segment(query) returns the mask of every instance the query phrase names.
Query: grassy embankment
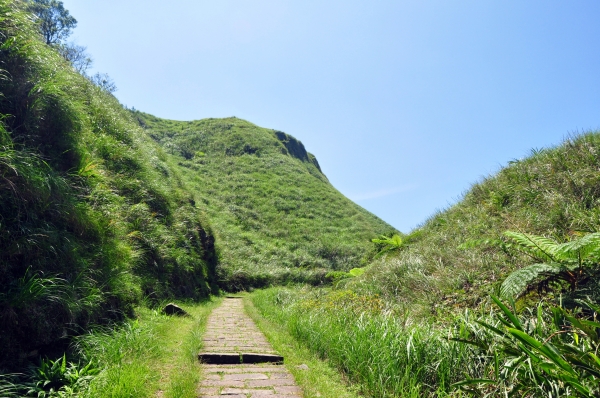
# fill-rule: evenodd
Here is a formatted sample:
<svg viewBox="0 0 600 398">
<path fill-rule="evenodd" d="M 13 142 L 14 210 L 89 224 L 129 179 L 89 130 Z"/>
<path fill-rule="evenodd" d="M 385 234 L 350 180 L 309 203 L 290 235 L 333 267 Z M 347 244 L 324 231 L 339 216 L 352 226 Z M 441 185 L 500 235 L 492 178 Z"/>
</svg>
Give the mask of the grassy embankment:
<svg viewBox="0 0 600 398">
<path fill-rule="evenodd" d="M 541 285 L 546 291 L 532 291 L 515 299 L 517 307 L 503 309 L 489 301 L 490 294 L 499 294 L 500 284 L 510 272 L 536 262 L 548 261 L 547 255 L 533 256 L 502 233 L 508 230 L 545 235 L 559 242 L 575 241 L 586 234 L 598 231 L 600 224 L 600 134 L 586 133 L 569 139 L 558 147 L 534 152 L 529 158 L 513 162 L 497 174 L 475 185 L 458 204 L 435 215 L 413 232 L 396 254 L 375 260 L 361 276 L 342 280 L 332 289 L 291 290 L 278 288 L 253 294 L 253 300 L 263 315 L 286 325 L 290 333 L 321 356 L 326 357 L 370 396 L 437 396 L 466 394 L 456 382 L 469 379 L 481 379 L 480 383 L 461 386 L 477 395 L 514 393 L 519 396 L 592 396 L 598 392 L 600 362 L 594 359 L 599 347 L 598 334 L 600 324 L 592 323 L 599 311 L 588 308 L 583 299 L 591 303 L 598 302 L 598 255 L 591 252 L 592 264 L 581 270 L 583 276 L 575 286 L 560 280 Z M 451 341 L 452 337 L 475 342 L 478 346 Z M 484 321 L 496 330 L 480 324 L 476 320 Z"/>
<path fill-rule="evenodd" d="M 0 347 L 0 370 L 16 369 L 45 356 L 55 357 L 62 354 L 73 337 L 96 325 L 125 319 L 144 296 L 155 301 L 173 297 L 199 299 L 209 295 L 217 261 L 211 229 L 200 209 L 196 206 L 178 171 L 170 167 L 161 148 L 147 136 L 115 98 L 76 72 L 54 49 L 43 42 L 30 17 L 21 8 L 23 2 L 0 0 Z"/>
<path fill-rule="evenodd" d="M 396 257 L 383 258 L 373 263 L 362 278 L 354 280 L 352 289 L 367 294 L 379 294 L 387 301 L 402 306 L 407 305 L 424 314 L 442 313 L 451 308 L 475 307 L 490 294 L 498 294 L 497 287 L 509 273 L 534 261 L 530 256 L 519 251 L 503 233 L 508 230 L 546 236 L 563 242 L 600 230 L 600 133 L 588 132 L 568 139 L 558 147 L 532 151 L 531 156 L 510 162 L 508 166 L 473 186 L 456 205 L 434 215 L 421 226 L 411 233 L 414 237 L 411 244 Z M 596 289 L 598 280 L 592 280 L 586 288 L 589 294 Z"/>
<path fill-rule="evenodd" d="M 196 202 L 204 207 L 211 220 L 217 239 L 216 244 L 220 254 L 219 282 L 229 290 L 268 286 L 273 283 L 302 282 L 320 285 L 324 280 L 324 275 L 331 270 L 346 270 L 366 264 L 372 249 L 369 240 L 381 233 L 393 231 L 393 228 L 346 198 L 333 187 L 322 173 L 315 158 L 294 138 L 281 132 L 263 128 L 237 118 L 213 119 L 185 122 L 160 119 L 140 112 L 133 113 L 149 135 L 159 143 L 169 155 L 170 164 L 180 169 L 186 184 L 194 190 Z"/>
<path fill-rule="evenodd" d="M 17 375 L 11 378 L 0 378 L 0 392 L 3 397 L 21 397 L 25 396 L 54 397 L 166 397 L 191 398 L 197 396 L 197 384 L 202 376 L 201 367 L 196 356 L 202 346 L 201 336 L 204 332 L 208 315 L 221 300 L 197 304 L 178 304 L 191 315 L 186 317 L 168 316 L 141 306 L 137 311 L 138 317 L 113 328 L 103 327 L 76 338 L 73 348 L 79 362 L 72 363 L 67 360 L 62 368 L 60 358 L 57 366 L 53 366 L 53 361 L 43 361 L 49 366 L 37 368 L 34 377 L 24 378 Z"/>
</svg>

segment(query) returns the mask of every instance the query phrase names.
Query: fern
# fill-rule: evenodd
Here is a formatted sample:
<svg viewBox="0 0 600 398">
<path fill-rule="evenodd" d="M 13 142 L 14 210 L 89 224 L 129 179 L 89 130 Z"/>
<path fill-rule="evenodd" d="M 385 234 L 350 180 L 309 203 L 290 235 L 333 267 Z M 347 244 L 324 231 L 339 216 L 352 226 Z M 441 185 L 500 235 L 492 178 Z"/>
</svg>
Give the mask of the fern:
<svg viewBox="0 0 600 398">
<path fill-rule="evenodd" d="M 600 260 L 600 233 L 592 233 L 565 243 L 559 244 L 551 239 L 540 236 L 510 231 L 506 231 L 505 235 L 513 240 L 523 252 L 535 258 L 546 262 L 531 265 L 518 270 L 510 274 L 502 284 L 499 292 L 503 298 L 510 298 L 517 297 L 523 293 L 527 287 L 533 284 L 541 285 L 553 280 L 562 280 L 568 282 L 574 291 L 580 281 L 584 280 L 598 271 Z"/>
<path fill-rule="evenodd" d="M 504 235 L 510 238 L 519 245 L 522 251 L 531 256 L 539 260 L 552 262 L 556 261 L 556 252 L 559 245 L 551 239 L 541 236 L 510 231 L 506 231 Z"/>
<path fill-rule="evenodd" d="M 600 254 L 600 233 L 592 233 L 578 239 L 558 245 L 556 252 L 557 256 L 563 261 L 574 260 L 580 263 L 586 261 L 593 259 L 597 260 Z"/>
<path fill-rule="evenodd" d="M 0 397 L 5 398 L 10 398 L 14 397 L 16 398 L 22 396 L 19 392 L 21 386 L 14 383 L 14 379 L 18 378 L 19 374 L 0 374 Z"/>
<path fill-rule="evenodd" d="M 516 297 L 523 293 L 527 287 L 542 276 L 548 277 L 557 275 L 564 271 L 564 267 L 558 264 L 552 264 L 538 263 L 516 270 L 507 277 L 502 284 L 500 290 L 500 296 L 503 298 L 508 299 Z"/>
<path fill-rule="evenodd" d="M 372 242 L 375 243 L 383 244 L 391 246 L 396 248 L 402 246 L 403 242 L 402 238 L 397 234 L 395 234 L 391 237 L 387 237 L 383 235 L 379 238 L 376 238 L 372 239 Z"/>
<path fill-rule="evenodd" d="M 353 277 L 361 276 L 365 272 L 365 268 L 353 268 L 347 273 Z"/>
</svg>

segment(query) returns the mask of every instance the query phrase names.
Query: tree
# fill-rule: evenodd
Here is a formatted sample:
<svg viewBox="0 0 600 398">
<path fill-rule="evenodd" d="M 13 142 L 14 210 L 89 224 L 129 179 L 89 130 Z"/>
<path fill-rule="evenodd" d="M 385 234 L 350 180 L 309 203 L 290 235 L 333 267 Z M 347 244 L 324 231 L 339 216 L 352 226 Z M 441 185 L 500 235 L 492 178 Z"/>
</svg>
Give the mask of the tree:
<svg viewBox="0 0 600 398">
<path fill-rule="evenodd" d="M 64 8 L 63 2 L 59 0 L 26 0 L 28 10 L 34 15 L 41 34 L 47 44 L 54 47 L 66 60 L 70 62 L 74 69 L 93 83 L 107 92 L 112 93 L 117 90 L 116 86 L 108 74 L 103 74 L 97 73 L 91 76 L 87 74 L 92 65 L 93 61 L 86 51 L 86 47 L 78 45 L 74 43 L 65 43 L 65 40 L 71 35 L 72 31 L 77 25 L 77 21 L 74 17 L 70 15 L 68 10 Z"/>
<path fill-rule="evenodd" d="M 36 21 L 39 27 L 41 33 L 45 41 L 49 45 L 57 45 L 70 36 L 71 32 L 77 25 L 77 20 L 69 14 L 69 11 L 64 8 L 62 1 L 56 0 L 29 0 L 28 8 L 36 17 Z"/>
<path fill-rule="evenodd" d="M 117 89 L 117 88 L 113 80 L 106 74 L 97 73 L 94 75 L 87 78 L 96 85 L 107 92 L 113 94 Z"/>
<path fill-rule="evenodd" d="M 86 53 L 86 47 L 78 45 L 74 43 L 69 43 L 67 44 L 59 44 L 58 49 L 59 53 L 68 61 L 69 61 L 75 70 L 81 74 L 85 76 L 88 69 L 92 66 L 93 62 L 92 58 Z"/>
</svg>

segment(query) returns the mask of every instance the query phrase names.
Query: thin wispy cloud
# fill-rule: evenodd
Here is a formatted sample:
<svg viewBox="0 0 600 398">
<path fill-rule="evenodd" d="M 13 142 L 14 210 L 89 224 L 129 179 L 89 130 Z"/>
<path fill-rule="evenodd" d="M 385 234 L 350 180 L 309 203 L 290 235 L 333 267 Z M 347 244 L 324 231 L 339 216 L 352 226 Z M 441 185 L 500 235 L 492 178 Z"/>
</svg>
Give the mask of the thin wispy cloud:
<svg viewBox="0 0 600 398">
<path fill-rule="evenodd" d="M 379 198 L 403 192 L 413 191 L 417 186 L 413 184 L 412 184 L 386 189 L 384 189 L 368 192 L 358 193 L 349 195 L 350 199 L 356 202 Z"/>
</svg>

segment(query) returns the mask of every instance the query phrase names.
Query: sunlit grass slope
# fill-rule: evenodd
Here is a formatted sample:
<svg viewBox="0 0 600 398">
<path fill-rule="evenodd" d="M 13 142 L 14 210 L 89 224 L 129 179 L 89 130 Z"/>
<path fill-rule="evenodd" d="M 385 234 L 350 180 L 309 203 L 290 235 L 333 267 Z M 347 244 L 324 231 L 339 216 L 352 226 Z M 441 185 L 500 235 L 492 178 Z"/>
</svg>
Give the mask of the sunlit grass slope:
<svg viewBox="0 0 600 398">
<path fill-rule="evenodd" d="M 327 270 L 347 270 L 361 265 L 371 249 L 370 239 L 393 228 L 342 195 L 329 183 L 312 154 L 307 153 L 301 142 L 282 132 L 259 127 L 239 118 L 211 119 L 188 122 L 165 120 L 136 111 L 134 115 L 150 136 L 158 142 L 171 157 L 171 163 L 178 165 L 188 186 L 193 188 L 196 202 L 206 208 L 217 237 L 217 247 L 220 254 L 219 281 L 226 289 L 235 290 L 251 286 L 258 287 L 274 283 L 294 281 L 320 284 Z"/>
<path fill-rule="evenodd" d="M 95 86 L 79 74 L 56 52 L 42 41 L 29 16 L 22 11 L 20 1 L 0 0 L 0 347 L 0 373 L 4 366 L 14 367 L 69 342 L 69 337 L 82 332 L 90 325 L 123 318 L 143 296 L 156 300 L 172 297 L 200 298 L 209 295 L 211 277 L 216 261 L 212 233 L 177 171 L 168 164 L 163 150 L 144 134 L 138 124 L 113 96 Z"/>
<path fill-rule="evenodd" d="M 561 260 L 535 255 L 535 248 L 528 251 L 503 233 L 508 230 L 548 237 L 576 250 L 580 237 L 600 230 L 600 133 L 590 132 L 569 138 L 561 146 L 532 152 L 528 158 L 514 161 L 494 175 L 474 185 L 457 204 L 434 215 L 409 235 L 387 240 L 395 247 L 367 266 L 364 274 L 339 280 L 329 288 L 275 288 L 254 292 L 251 297 L 261 314 L 272 321 L 283 325 L 292 336 L 316 354 L 326 358 L 352 381 L 365 395 L 374 397 L 549 396 L 589 397 L 598 395 L 599 308 L 600 288 L 597 263 L 568 270 L 579 277 L 576 285 L 557 279 L 521 296 L 503 295 L 504 304 L 490 295 L 499 296 L 498 287 L 513 271 L 533 264 Z M 580 249 L 579 260 L 594 249 Z M 554 371 L 556 362 L 566 371 Z"/>
<path fill-rule="evenodd" d="M 411 234 L 411 242 L 399 255 L 382 258 L 375 262 L 363 277 L 353 280 L 354 288 L 364 292 L 381 294 L 387 301 L 407 306 L 413 309 L 420 306 L 425 313 L 441 314 L 449 307 L 475 306 L 491 293 L 497 293 L 498 286 L 511 271 L 537 261 L 523 254 L 502 234 L 508 230 L 541 235 L 565 242 L 582 235 L 600 230 L 600 134 L 596 131 L 570 137 L 557 147 L 532 151 L 531 155 L 521 160 L 514 160 L 496 174 L 476 183 L 457 204 L 434 215 Z M 589 280 L 587 285 L 579 286 L 579 295 L 593 294 L 598 291 L 597 280 Z"/>
</svg>

